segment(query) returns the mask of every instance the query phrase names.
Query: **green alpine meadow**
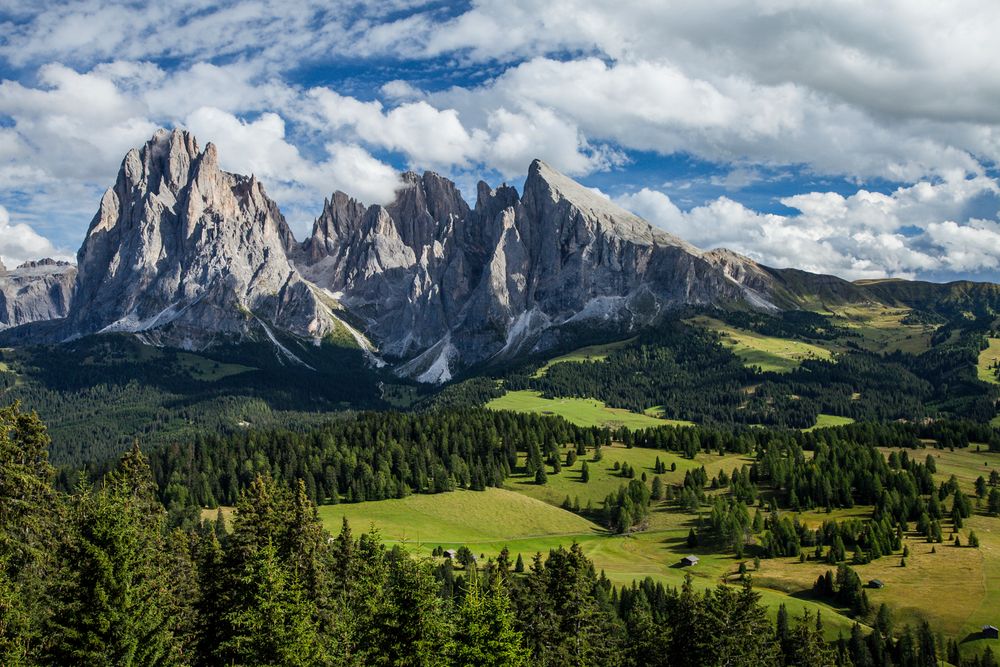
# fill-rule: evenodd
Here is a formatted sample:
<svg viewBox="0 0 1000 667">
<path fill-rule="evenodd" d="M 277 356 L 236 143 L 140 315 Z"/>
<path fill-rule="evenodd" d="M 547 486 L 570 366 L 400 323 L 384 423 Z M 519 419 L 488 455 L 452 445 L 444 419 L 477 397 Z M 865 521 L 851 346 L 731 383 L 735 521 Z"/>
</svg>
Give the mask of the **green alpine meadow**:
<svg viewBox="0 0 1000 667">
<path fill-rule="evenodd" d="M 887 2 L 772 0 L 388 0 L 0 0 L 0 667 L 1000 667 L 1000 5 L 994 0 Z"/>
</svg>

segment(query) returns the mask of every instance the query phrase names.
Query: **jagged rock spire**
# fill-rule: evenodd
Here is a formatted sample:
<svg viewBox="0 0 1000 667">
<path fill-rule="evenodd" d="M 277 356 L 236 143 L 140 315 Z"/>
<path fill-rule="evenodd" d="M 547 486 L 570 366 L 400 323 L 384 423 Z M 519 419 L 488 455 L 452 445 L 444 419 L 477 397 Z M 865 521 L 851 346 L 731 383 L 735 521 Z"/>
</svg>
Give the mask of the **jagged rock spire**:
<svg viewBox="0 0 1000 667">
<path fill-rule="evenodd" d="M 130 150 L 124 159 L 115 185 L 106 192 L 78 255 L 79 277 L 70 318 L 75 335 L 104 331 L 155 332 L 157 342 L 199 346 L 218 334 L 241 337 L 266 322 L 300 335 L 322 336 L 331 326 L 326 310 L 289 262 L 285 250 L 295 242 L 276 204 L 266 196 L 263 185 L 255 178 L 226 173 L 219 168 L 217 148 L 209 142 L 202 151 L 195 137 L 185 130 L 159 131 L 140 149 Z"/>
</svg>

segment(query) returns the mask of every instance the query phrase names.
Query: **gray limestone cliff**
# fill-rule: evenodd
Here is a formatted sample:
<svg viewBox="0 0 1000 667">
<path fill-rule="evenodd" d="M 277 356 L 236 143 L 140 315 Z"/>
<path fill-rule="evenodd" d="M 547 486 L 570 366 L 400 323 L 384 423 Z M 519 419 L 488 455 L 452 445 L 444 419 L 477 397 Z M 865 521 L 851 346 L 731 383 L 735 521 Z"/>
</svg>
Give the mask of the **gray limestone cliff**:
<svg viewBox="0 0 1000 667">
<path fill-rule="evenodd" d="M 281 213 L 256 178 L 226 173 L 219 168 L 216 147 L 210 143 L 201 151 L 194 137 L 185 131 L 160 131 L 141 149 L 128 151 L 120 169 L 116 184 L 105 193 L 78 255 L 79 274 L 69 320 L 73 336 L 102 332 L 140 332 L 153 343 L 201 348 L 216 339 L 237 339 L 270 334 L 272 326 L 299 336 L 321 337 L 334 327 L 329 311 L 289 262 L 285 248 L 295 241 Z"/>
<path fill-rule="evenodd" d="M 545 348 L 557 341 L 550 333 L 570 323 L 637 329 L 681 305 L 744 303 L 751 307 L 774 310 L 769 273 L 736 253 L 707 254 L 635 216 L 537 160 L 530 167 L 522 196 L 509 185 L 493 189 L 480 182 L 475 208 L 467 206 L 453 183 L 435 174 L 407 174 L 395 201 L 387 206 L 366 207 L 341 192 L 330 198 L 298 255 L 299 268 L 308 279 L 336 293 L 342 304 L 365 321 L 368 331 L 384 353 L 404 361 L 399 372 L 426 381 L 445 381 L 464 366 Z"/>
<path fill-rule="evenodd" d="M 706 253 L 657 228 L 536 159 L 531 165 L 521 193 L 505 184 L 495 188 L 479 182 L 475 205 L 470 208 L 453 182 L 434 173 L 406 173 L 392 203 L 367 206 L 341 191 L 327 199 L 308 239 L 299 245 L 278 208 L 256 178 L 222 172 L 212 143 L 201 149 L 189 132 L 160 130 L 145 146 L 127 153 L 114 186 L 106 192 L 77 257 L 79 269 L 72 295 L 66 285 L 72 269 L 63 267 L 61 282 L 38 282 L 35 291 L 51 297 L 26 299 L 12 317 L 10 289 L 0 290 L 0 326 L 28 319 L 66 319 L 58 334 L 64 339 L 104 332 L 131 332 L 148 343 L 196 348 L 233 340 L 275 340 L 275 333 L 316 340 L 330 333 L 347 334 L 379 364 L 375 351 L 395 363 L 397 373 L 427 382 L 443 382 L 467 367 L 545 350 L 565 341 L 576 330 L 634 331 L 653 324 L 684 305 L 704 305 L 772 310 L 796 307 L 802 279 L 786 280 L 781 273 L 724 249 Z M 14 272 L 0 273 L 0 285 L 8 285 Z"/>
<path fill-rule="evenodd" d="M 0 330 L 32 323 L 65 318 L 69 311 L 76 274 L 76 267 L 66 262 L 45 259 L 40 261 L 26 262 L 10 272 L 0 262 Z"/>
</svg>

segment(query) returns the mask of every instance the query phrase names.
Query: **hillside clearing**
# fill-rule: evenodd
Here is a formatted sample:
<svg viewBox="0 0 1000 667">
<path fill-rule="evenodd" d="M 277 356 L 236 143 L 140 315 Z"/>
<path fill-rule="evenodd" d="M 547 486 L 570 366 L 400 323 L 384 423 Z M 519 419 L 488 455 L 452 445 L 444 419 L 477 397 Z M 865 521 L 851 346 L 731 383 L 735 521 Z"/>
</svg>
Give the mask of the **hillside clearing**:
<svg viewBox="0 0 1000 667">
<path fill-rule="evenodd" d="M 1000 380 L 995 373 L 995 368 L 1000 362 L 1000 339 L 996 338 L 988 338 L 988 347 L 980 352 L 977 365 L 977 376 L 982 381 L 994 384 L 1000 384 Z"/>
<path fill-rule="evenodd" d="M 843 339 L 838 342 L 844 344 L 854 341 L 862 347 L 874 352 L 885 352 L 889 353 L 897 351 L 914 354 L 919 354 L 930 349 L 932 336 L 937 327 L 932 325 L 904 323 L 904 319 L 912 312 L 910 308 L 897 308 L 876 304 L 855 304 L 831 308 L 825 313 L 833 315 L 833 324 L 849 329 L 860 337 Z"/>
<path fill-rule="evenodd" d="M 807 432 L 822 428 L 841 426 L 854 423 L 855 420 L 849 417 L 840 416 L 821 413 L 817 415 L 817 420 L 814 425 L 803 430 Z"/>
<path fill-rule="evenodd" d="M 662 426 L 689 426 L 694 424 L 688 421 L 663 419 L 647 414 L 634 413 L 624 409 L 609 407 L 601 401 L 589 398 L 559 398 L 551 399 L 543 397 L 540 392 L 529 390 L 507 391 L 503 396 L 487 402 L 486 407 L 495 410 L 504 410 L 553 416 L 560 416 L 579 426 L 605 426 L 618 427 L 623 426 L 634 429 Z"/>
<path fill-rule="evenodd" d="M 496 558 L 502 548 L 508 547 L 512 561 L 520 554 L 527 566 L 535 553 L 547 554 L 549 550 L 578 543 L 588 558 L 616 585 L 626 585 L 647 577 L 673 587 L 681 586 L 686 574 L 690 572 L 698 588 L 711 588 L 725 580 L 730 580 L 739 563 L 733 557 L 703 548 L 689 549 L 684 542 L 688 529 L 697 520 L 694 516 L 656 507 L 654 511 L 675 514 L 674 528 L 624 535 L 611 535 L 581 517 L 512 491 L 489 489 L 484 492 L 462 491 L 432 495 L 411 496 L 404 499 L 320 507 L 319 512 L 325 527 L 334 533 L 340 530 L 342 517 L 347 517 L 355 534 L 375 528 L 389 543 L 402 543 L 418 557 L 429 557 L 434 547 L 456 548 L 467 545 L 478 558 Z M 822 610 L 827 638 L 834 639 L 840 633 L 848 633 L 853 622 L 828 605 L 757 585 L 756 589 L 773 618 L 779 604 L 785 604 L 793 616 L 801 615 L 802 609 Z M 701 561 L 695 568 L 678 568 L 678 560 L 689 553 L 699 554 Z"/>
<path fill-rule="evenodd" d="M 714 331 L 720 335 L 722 343 L 728 347 L 748 366 L 757 366 L 763 371 L 785 373 L 793 371 L 806 359 L 831 359 L 832 350 L 817 344 L 802 341 L 769 336 L 737 328 L 715 319 L 703 316 L 690 318 L 689 323 Z"/>
<path fill-rule="evenodd" d="M 554 364 L 570 362 L 603 361 L 611 353 L 617 350 L 625 347 L 634 342 L 637 338 L 633 337 L 625 340 L 604 344 L 584 347 L 554 358 L 549 360 L 532 375 L 536 378 L 543 377 Z"/>
<path fill-rule="evenodd" d="M 375 525 L 386 540 L 416 544 L 435 543 L 500 542 L 526 537 L 599 534 L 604 531 L 582 517 L 518 493 L 503 489 L 490 488 L 482 492 L 460 490 L 455 492 L 431 495 L 421 494 L 381 501 L 321 506 L 319 512 L 324 525 L 331 533 L 339 532 L 342 520 L 345 516 L 357 532 L 368 530 L 370 525 Z"/>
</svg>

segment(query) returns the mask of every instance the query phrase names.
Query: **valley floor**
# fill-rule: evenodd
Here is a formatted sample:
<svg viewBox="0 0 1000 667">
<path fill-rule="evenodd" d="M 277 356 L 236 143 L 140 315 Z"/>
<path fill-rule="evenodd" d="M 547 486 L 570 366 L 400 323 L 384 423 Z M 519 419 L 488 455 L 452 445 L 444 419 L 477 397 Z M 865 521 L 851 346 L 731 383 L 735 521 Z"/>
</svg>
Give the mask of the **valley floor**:
<svg viewBox="0 0 1000 667">
<path fill-rule="evenodd" d="M 603 460 L 594 463 L 591 453 L 539 485 L 521 475 L 513 475 L 502 489 L 411 496 L 398 500 L 321 506 L 319 512 L 327 529 L 336 532 L 345 516 L 357 532 L 377 529 L 386 541 L 402 544 L 418 556 L 430 558 L 434 547 L 455 548 L 467 545 L 479 559 L 494 558 L 507 546 L 514 560 L 519 553 L 527 565 L 535 553 L 576 542 L 616 586 L 648 577 L 678 587 L 689 571 L 704 588 L 738 580 L 739 559 L 709 547 L 688 548 L 686 541 L 689 530 L 698 524 L 699 516 L 661 502 L 653 504 L 648 529 L 628 535 L 614 535 L 584 517 L 559 507 L 568 496 L 572 503 L 599 508 L 603 498 L 625 481 L 614 467 L 626 463 L 651 480 L 657 457 L 667 468 L 662 481 L 679 485 L 686 471 L 703 465 L 710 477 L 751 462 L 743 456 L 699 454 L 694 461 L 663 451 L 617 446 L 602 448 Z M 867 590 L 873 608 L 884 602 L 893 608 L 899 625 L 925 618 L 947 635 L 976 644 L 980 627 L 1000 620 L 1000 521 L 978 510 L 959 532 L 963 539 L 974 529 L 982 541 L 979 549 L 954 546 L 947 540 L 935 548 L 913 532 L 903 539 L 909 550 L 906 567 L 901 567 L 899 553 L 854 567 L 864 582 L 878 578 L 886 584 L 882 590 Z M 761 559 L 759 571 L 754 571 L 752 553 L 745 559 L 756 588 L 773 614 L 782 603 L 794 617 L 804 610 L 821 611 L 828 637 L 849 632 L 854 622 L 845 612 L 812 597 L 812 584 L 831 567 L 826 562 L 793 558 Z M 954 474 L 968 493 L 976 477 L 1000 466 L 1000 455 L 971 448 L 962 451 L 925 450 L 936 457 L 940 482 Z M 847 510 L 803 512 L 797 518 L 814 527 L 826 519 L 868 518 L 871 507 L 857 507 Z M 699 555 L 700 562 L 690 569 L 679 566 L 680 558 L 689 554 Z M 590 482 L 580 481 L 582 460 L 589 462 Z M 910 452 L 923 458 L 925 451 Z"/>
</svg>

